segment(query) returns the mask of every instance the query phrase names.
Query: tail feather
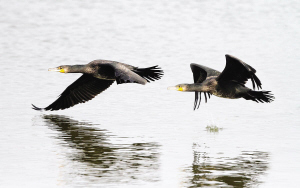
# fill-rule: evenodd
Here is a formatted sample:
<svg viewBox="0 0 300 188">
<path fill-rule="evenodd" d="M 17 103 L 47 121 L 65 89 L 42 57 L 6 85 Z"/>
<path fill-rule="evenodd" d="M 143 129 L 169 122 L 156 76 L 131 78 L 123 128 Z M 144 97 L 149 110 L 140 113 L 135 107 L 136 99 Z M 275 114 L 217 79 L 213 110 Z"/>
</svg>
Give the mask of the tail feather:
<svg viewBox="0 0 300 188">
<path fill-rule="evenodd" d="M 163 75 L 163 70 L 161 70 L 157 65 L 155 66 L 154 66 L 146 68 L 137 68 L 133 70 L 134 72 L 142 77 L 148 81 L 146 82 L 154 81 L 160 79 Z"/>
<path fill-rule="evenodd" d="M 252 91 L 249 91 L 247 95 L 243 97 L 244 99 L 248 100 L 252 100 L 258 103 L 260 102 L 263 103 L 265 102 L 268 103 L 272 102 L 275 98 L 273 94 L 269 93 L 272 91 L 256 91 L 250 90 Z"/>
</svg>

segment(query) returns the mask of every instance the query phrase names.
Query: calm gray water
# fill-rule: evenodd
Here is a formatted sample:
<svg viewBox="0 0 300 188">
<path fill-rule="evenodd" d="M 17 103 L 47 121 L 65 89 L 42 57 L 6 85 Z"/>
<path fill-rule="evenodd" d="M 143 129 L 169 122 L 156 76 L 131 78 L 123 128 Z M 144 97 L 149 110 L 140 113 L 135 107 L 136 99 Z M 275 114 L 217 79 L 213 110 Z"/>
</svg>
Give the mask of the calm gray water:
<svg viewBox="0 0 300 188">
<path fill-rule="evenodd" d="M 299 116 L 300 108 L 299 70 L 300 48 L 300 4 L 298 0 L 282 1 L 240 1 L 236 0 L 220 1 L 181 1 L 141 1 L 135 0 L 113 1 L 62 1 L 12 0 L 0 2 L 0 56 L 2 73 L 0 75 L 1 89 L 0 96 L 1 131 L 0 144 L 0 187 L 267 187 L 298 187 L 300 183 L 300 140 Z M 50 72 L 46 69 L 65 64 L 85 64 L 95 59 L 105 59 L 118 61 L 141 67 L 160 65 L 166 73 L 161 80 L 146 85 L 130 84 L 113 85 L 107 90 L 88 103 L 78 105 L 67 110 L 41 113 L 31 109 L 31 103 L 43 108 L 53 102 L 60 93 L 80 75 Z M 191 83 L 193 79 L 189 64 L 198 63 L 222 71 L 225 65 L 225 54 L 231 54 L 241 59 L 255 68 L 265 90 L 271 90 L 277 99 L 271 104 L 259 104 L 241 99 L 231 100 L 213 97 L 206 104 L 202 103 L 198 110 L 193 111 L 194 93 L 167 91 L 166 87 L 182 83 Z M 217 126 L 219 130 L 208 130 L 206 126 Z"/>
</svg>

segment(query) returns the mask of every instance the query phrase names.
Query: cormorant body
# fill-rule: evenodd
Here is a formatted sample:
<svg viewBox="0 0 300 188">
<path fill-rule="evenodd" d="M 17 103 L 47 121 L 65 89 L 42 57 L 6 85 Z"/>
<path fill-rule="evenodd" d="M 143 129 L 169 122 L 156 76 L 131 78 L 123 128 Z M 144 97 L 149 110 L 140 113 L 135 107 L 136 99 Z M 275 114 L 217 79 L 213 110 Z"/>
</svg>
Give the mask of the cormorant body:
<svg viewBox="0 0 300 188">
<path fill-rule="evenodd" d="M 117 84 L 128 83 L 136 83 L 145 85 L 148 82 L 160 79 L 163 75 L 163 71 L 157 66 L 154 66 L 146 68 L 140 68 L 132 66 L 127 64 L 121 63 L 115 61 L 101 60 L 95 60 L 85 65 L 64 65 L 54 68 L 49 69 L 49 71 L 55 71 L 63 73 L 83 73 L 83 75 L 65 89 L 56 101 L 51 104 L 45 108 L 39 108 L 33 105 L 33 109 L 38 110 L 62 110 L 73 106 L 79 103 L 83 103 L 90 100 L 100 93 L 107 89 L 115 80 Z"/>
<path fill-rule="evenodd" d="M 187 91 L 191 91 L 195 92 L 195 96 L 194 109 L 199 108 L 201 100 L 201 93 L 204 93 L 205 100 L 207 103 L 207 94 L 210 99 L 210 95 L 214 95 L 219 97 L 232 99 L 243 98 L 247 100 L 252 100 L 256 102 L 266 102 L 268 103 L 274 101 L 274 96 L 268 91 L 255 91 L 255 86 L 257 89 L 261 89 L 261 83 L 257 76 L 255 75 L 256 71 L 254 68 L 237 58 L 233 56 L 229 55 L 225 55 L 226 59 L 226 66 L 222 73 L 220 72 L 202 65 L 194 64 L 194 63 L 190 65 L 193 73 L 194 84 L 181 84 L 167 88 L 170 90 Z M 245 86 L 248 79 L 251 79 L 253 87 L 253 90 Z"/>
</svg>

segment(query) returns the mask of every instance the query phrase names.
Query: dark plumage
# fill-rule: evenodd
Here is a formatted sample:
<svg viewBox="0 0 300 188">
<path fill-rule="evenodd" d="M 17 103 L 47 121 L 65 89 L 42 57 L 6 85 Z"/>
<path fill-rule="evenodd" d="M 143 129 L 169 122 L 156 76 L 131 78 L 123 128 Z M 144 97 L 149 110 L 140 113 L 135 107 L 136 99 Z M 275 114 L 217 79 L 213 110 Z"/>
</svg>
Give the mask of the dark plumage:
<svg viewBox="0 0 300 188">
<path fill-rule="evenodd" d="M 65 89 L 58 99 L 51 104 L 45 108 L 39 108 L 33 105 L 33 109 L 38 110 L 62 110 L 73 106 L 79 103 L 83 103 L 90 100 L 100 93 L 105 90 L 116 80 L 117 84 L 128 83 L 132 83 L 145 84 L 148 82 L 160 79 L 163 75 L 163 71 L 157 66 L 154 66 L 146 68 L 140 68 L 136 67 L 126 64 L 113 61 L 103 60 L 95 60 L 85 65 L 65 65 L 57 67 L 58 68 L 49 69 L 49 71 L 55 71 L 65 73 L 83 73 L 83 75 Z"/>
<path fill-rule="evenodd" d="M 180 84 L 173 87 L 167 88 L 171 90 L 186 91 L 194 91 L 195 95 L 194 110 L 200 106 L 201 98 L 201 94 L 203 91 L 206 103 L 208 94 L 209 99 L 211 94 L 219 97 L 234 99 L 239 98 L 243 98 L 247 100 L 252 100 L 256 102 L 266 102 L 268 103 L 274 101 L 274 96 L 268 91 L 254 91 L 256 86 L 257 89 L 261 89 L 261 82 L 255 74 L 256 70 L 249 65 L 242 61 L 237 58 L 230 55 L 225 55 L 226 59 L 226 65 L 225 69 L 221 73 L 215 70 L 201 65 L 195 64 L 190 64 L 193 74 L 194 84 Z M 253 90 L 245 86 L 248 79 L 251 79 L 253 87 Z"/>
</svg>

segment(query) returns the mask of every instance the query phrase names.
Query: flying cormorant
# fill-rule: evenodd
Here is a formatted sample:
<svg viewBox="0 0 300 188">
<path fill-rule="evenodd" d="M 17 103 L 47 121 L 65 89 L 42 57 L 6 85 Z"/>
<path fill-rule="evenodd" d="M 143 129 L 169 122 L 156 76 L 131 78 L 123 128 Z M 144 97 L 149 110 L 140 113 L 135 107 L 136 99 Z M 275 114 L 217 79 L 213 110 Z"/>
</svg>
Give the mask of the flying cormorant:
<svg viewBox="0 0 300 188">
<path fill-rule="evenodd" d="M 193 73 L 194 84 L 181 84 L 174 86 L 168 87 L 169 90 L 186 91 L 194 91 L 195 93 L 194 110 L 200 106 L 201 98 L 201 92 L 204 92 L 205 102 L 207 102 L 207 94 L 210 99 L 210 94 L 220 97 L 232 99 L 243 98 L 247 100 L 252 100 L 256 102 L 266 102 L 268 103 L 274 101 L 274 96 L 268 91 L 254 91 L 256 85 L 257 89 L 261 88 L 261 82 L 255 74 L 256 70 L 249 65 L 237 58 L 233 56 L 229 55 L 225 55 L 226 59 L 226 66 L 222 73 L 220 72 L 202 65 L 195 64 L 191 64 L 191 69 Z M 253 90 L 245 86 L 248 79 L 251 79 L 253 87 Z"/>
<path fill-rule="evenodd" d="M 83 103 L 90 100 L 103 91 L 109 87 L 116 80 L 117 84 L 128 83 L 132 83 L 145 84 L 148 82 L 160 79 L 163 75 L 163 71 L 157 65 L 152 67 L 144 68 L 140 68 L 132 66 L 127 64 L 121 63 L 115 61 L 101 60 L 95 60 L 85 65 L 64 65 L 54 68 L 50 68 L 49 71 L 55 71 L 63 73 L 83 73 L 83 75 L 65 89 L 56 101 L 51 104 L 45 108 L 39 108 L 33 105 L 33 109 L 38 110 L 62 110 L 73 106 L 79 103 Z"/>
</svg>

